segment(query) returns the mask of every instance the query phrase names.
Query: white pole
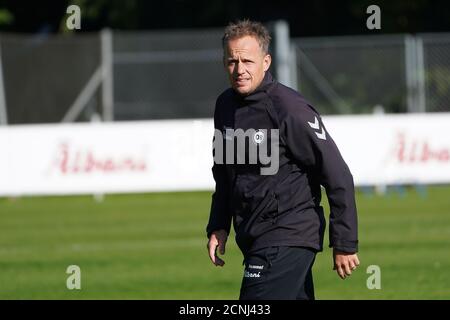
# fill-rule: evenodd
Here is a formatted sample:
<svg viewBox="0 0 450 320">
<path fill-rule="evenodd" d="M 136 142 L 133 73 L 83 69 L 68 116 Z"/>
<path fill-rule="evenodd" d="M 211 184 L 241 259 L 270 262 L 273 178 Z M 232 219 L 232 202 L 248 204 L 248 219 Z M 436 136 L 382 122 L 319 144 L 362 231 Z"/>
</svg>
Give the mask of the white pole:
<svg viewBox="0 0 450 320">
<path fill-rule="evenodd" d="M 287 22 L 283 20 L 275 21 L 274 27 L 275 39 L 275 64 L 277 76 L 277 80 L 284 85 L 292 87 L 291 78 L 290 62 L 291 60 L 290 40 L 289 35 L 289 26 Z"/>
<path fill-rule="evenodd" d="M 295 46 L 291 46 L 290 51 L 290 80 L 291 88 L 298 90 L 300 89 L 298 83 L 298 72 L 297 74 L 298 68 L 297 61 L 296 50 Z"/>
<path fill-rule="evenodd" d="M 95 93 L 95 92 L 100 85 L 102 80 L 102 72 L 101 67 L 98 67 L 85 86 L 74 102 L 70 107 L 65 115 L 62 120 L 62 122 L 74 122 L 83 110 L 86 105 Z"/>
<path fill-rule="evenodd" d="M 416 41 L 416 54 L 417 64 L 416 68 L 417 72 L 417 111 L 422 113 L 426 112 L 425 85 L 425 74 L 424 57 L 423 40 L 417 36 Z"/>
<path fill-rule="evenodd" d="M 3 73 L 2 64 L 3 64 L 2 60 L 1 47 L 0 48 L 0 125 L 7 125 L 8 123 L 6 101 L 4 89 Z"/>
<path fill-rule="evenodd" d="M 414 64 L 415 58 L 414 41 L 411 35 L 405 35 L 405 74 L 406 78 L 407 100 L 407 112 L 410 113 L 414 112 L 415 108 L 415 80 L 414 73 L 415 75 L 414 69 L 415 70 Z"/>
<path fill-rule="evenodd" d="M 104 121 L 114 121 L 114 102 L 113 79 L 113 54 L 112 33 L 110 29 L 105 29 L 101 31 L 101 44 L 102 66 L 102 91 L 103 113 L 103 117 Z"/>
</svg>

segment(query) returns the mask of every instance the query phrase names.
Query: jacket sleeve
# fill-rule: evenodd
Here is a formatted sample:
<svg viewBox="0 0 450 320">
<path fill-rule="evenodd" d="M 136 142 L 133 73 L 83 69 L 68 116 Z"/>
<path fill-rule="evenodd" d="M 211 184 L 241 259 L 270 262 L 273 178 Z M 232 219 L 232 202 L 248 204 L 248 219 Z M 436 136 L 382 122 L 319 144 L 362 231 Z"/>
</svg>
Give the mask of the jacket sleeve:
<svg viewBox="0 0 450 320">
<path fill-rule="evenodd" d="M 211 206 L 209 220 L 206 230 L 208 238 L 209 238 L 212 232 L 218 230 L 222 229 L 226 230 L 229 235 L 230 231 L 232 218 L 230 210 L 229 187 L 229 183 L 225 164 L 221 164 L 214 162 L 212 168 L 213 177 L 215 181 L 215 190 L 212 196 Z M 220 130 L 222 133 L 222 128 L 219 115 L 218 108 L 219 101 L 216 104 L 216 110 L 214 116 L 214 128 Z M 219 138 L 215 136 L 214 139 Z"/>
<path fill-rule="evenodd" d="M 296 109 L 296 111 L 288 113 L 285 119 L 283 131 L 288 148 L 296 159 L 303 165 L 313 171 L 319 182 L 325 188 L 330 206 L 329 242 L 331 247 L 343 252 L 354 253 L 358 251 L 357 218 L 353 177 L 347 165 L 343 159 L 335 143 L 327 131 L 318 113 L 311 106 L 307 105 Z"/>
</svg>

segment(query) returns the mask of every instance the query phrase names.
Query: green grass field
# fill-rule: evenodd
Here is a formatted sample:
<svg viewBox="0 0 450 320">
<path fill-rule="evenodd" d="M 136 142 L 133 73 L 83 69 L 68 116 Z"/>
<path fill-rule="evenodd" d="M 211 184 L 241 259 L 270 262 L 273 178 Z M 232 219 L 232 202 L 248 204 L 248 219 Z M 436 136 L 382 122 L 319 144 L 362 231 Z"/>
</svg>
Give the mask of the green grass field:
<svg viewBox="0 0 450 320">
<path fill-rule="evenodd" d="M 207 258 L 205 229 L 210 203 L 210 192 L 165 193 L 134 195 L 108 195 L 102 203 L 96 203 L 91 196 L 0 199 L 0 299 L 237 299 L 243 270 L 241 255 L 234 242 L 234 235 L 228 242 L 224 268 L 214 267 Z M 383 197 L 358 193 L 357 198 L 359 212 L 360 254 L 361 266 L 348 280 L 340 280 L 332 268 L 331 250 L 327 248 L 315 259 L 314 276 L 317 299 L 450 299 L 450 187 L 430 187 L 425 198 L 411 189 L 403 196 L 394 193 Z M 68 265 L 78 265 L 81 269 L 81 290 L 67 290 L 66 285 Z M 369 265 L 378 265 L 381 269 L 381 290 L 369 290 L 365 283 L 370 275 L 365 272 Z"/>
</svg>

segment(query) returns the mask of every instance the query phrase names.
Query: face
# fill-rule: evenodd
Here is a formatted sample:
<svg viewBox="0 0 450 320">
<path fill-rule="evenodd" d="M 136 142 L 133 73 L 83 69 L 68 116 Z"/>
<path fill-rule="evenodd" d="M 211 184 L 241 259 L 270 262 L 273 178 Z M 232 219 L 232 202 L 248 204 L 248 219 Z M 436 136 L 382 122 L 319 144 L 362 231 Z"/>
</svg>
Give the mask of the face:
<svg viewBox="0 0 450 320">
<path fill-rule="evenodd" d="M 243 36 L 245 37 L 229 40 L 225 48 L 224 57 L 224 62 L 226 71 L 229 77 L 230 84 L 235 91 L 241 95 L 247 95 L 251 93 L 259 86 L 263 79 L 266 71 L 269 69 L 271 62 L 271 56 L 264 53 L 255 37 L 251 36 Z"/>
</svg>

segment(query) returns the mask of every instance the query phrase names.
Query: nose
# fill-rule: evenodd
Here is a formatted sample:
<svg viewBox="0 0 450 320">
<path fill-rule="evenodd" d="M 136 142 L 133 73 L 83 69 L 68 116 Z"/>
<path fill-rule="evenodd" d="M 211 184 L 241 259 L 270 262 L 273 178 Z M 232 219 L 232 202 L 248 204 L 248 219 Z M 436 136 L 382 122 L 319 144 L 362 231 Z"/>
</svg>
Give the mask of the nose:
<svg viewBox="0 0 450 320">
<path fill-rule="evenodd" d="M 239 61 L 236 66 L 236 71 L 237 75 L 241 75 L 245 73 L 244 63 L 243 65 L 243 63 Z"/>
</svg>

